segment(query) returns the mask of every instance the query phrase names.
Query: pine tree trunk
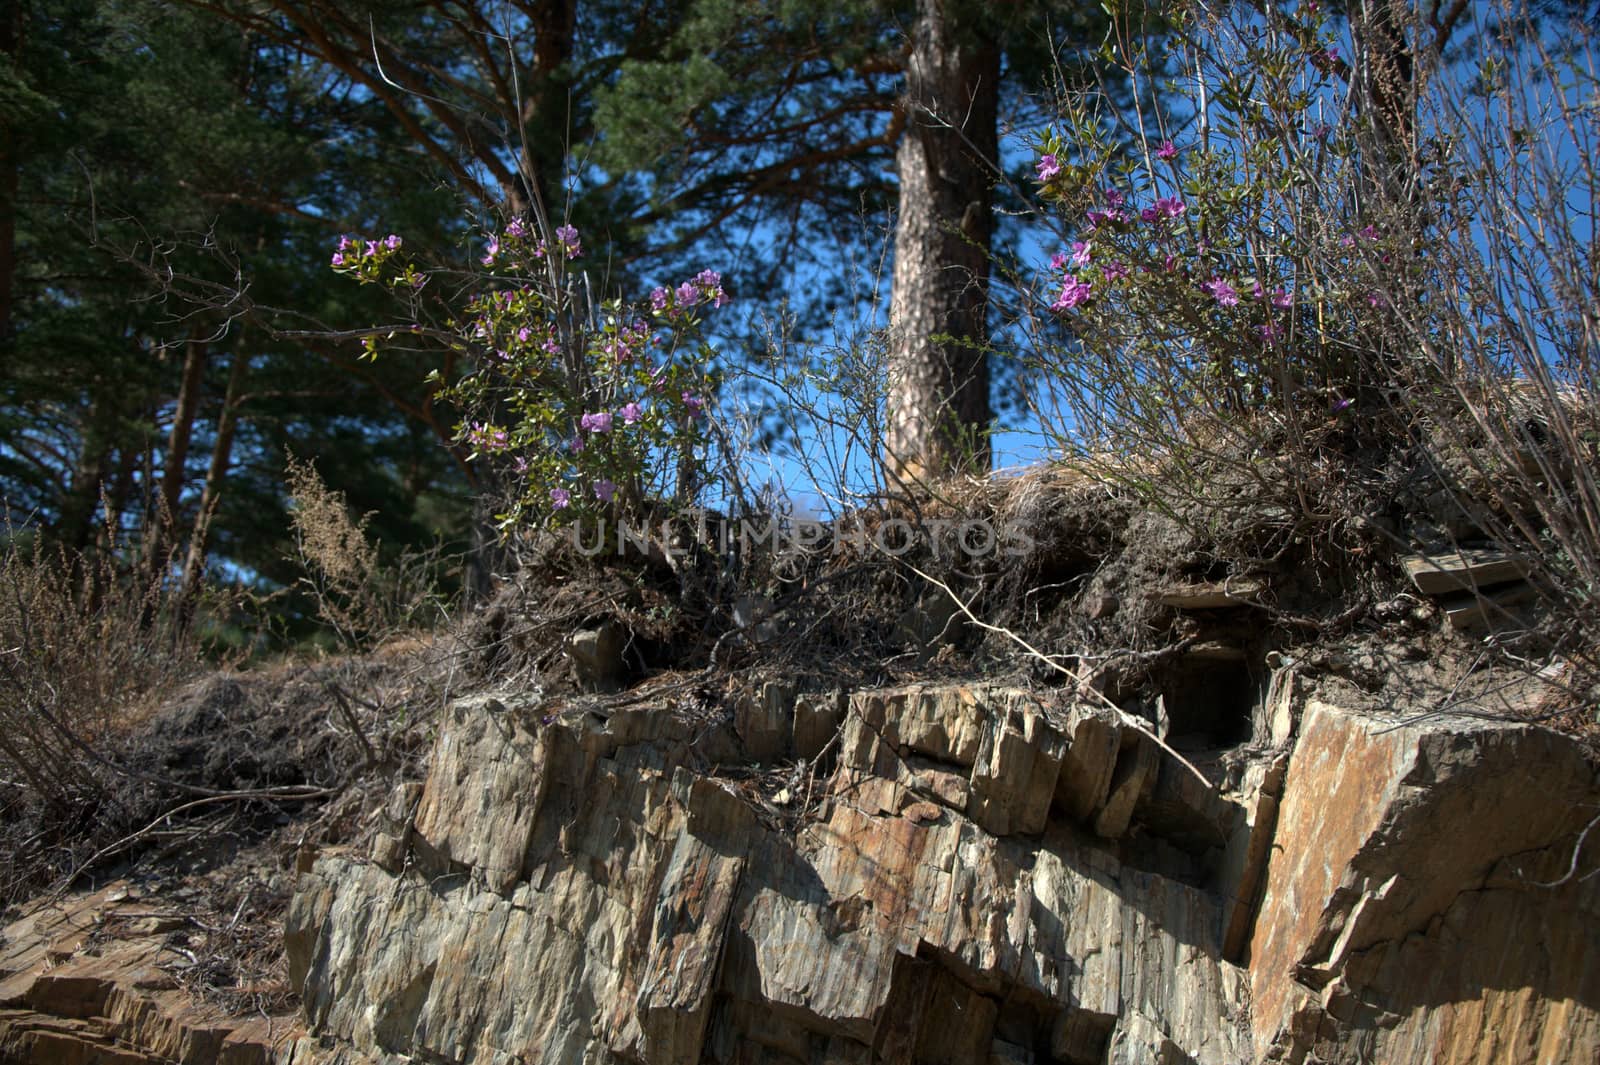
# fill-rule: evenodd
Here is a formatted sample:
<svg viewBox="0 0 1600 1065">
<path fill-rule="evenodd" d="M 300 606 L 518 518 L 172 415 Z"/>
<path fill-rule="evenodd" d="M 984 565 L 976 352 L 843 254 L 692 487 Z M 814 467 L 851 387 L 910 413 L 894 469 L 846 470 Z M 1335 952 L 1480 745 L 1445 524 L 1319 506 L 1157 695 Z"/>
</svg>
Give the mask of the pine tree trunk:
<svg viewBox="0 0 1600 1065">
<path fill-rule="evenodd" d="M 17 207 L 19 169 L 14 136 L 10 122 L 0 122 L 0 342 L 10 335 L 16 269 L 15 250 L 15 223 Z M 22 12 L 22 4 L 13 4 L 8 12 L 0 15 L 0 54 L 15 65 L 20 51 Z"/>
<path fill-rule="evenodd" d="M 987 318 L 990 245 L 993 227 L 992 165 L 997 156 L 999 48 L 976 32 L 964 31 L 947 10 L 949 0 L 918 0 L 905 92 L 906 128 L 897 150 L 899 196 L 890 315 L 889 386 L 885 468 L 890 488 L 902 490 L 918 481 L 963 472 L 987 472 L 991 457 L 986 434 L 990 420 Z"/>
<path fill-rule="evenodd" d="M 249 369 L 249 357 L 240 351 L 234 354 L 225 395 L 219 410 L 211 457 L 184 565 L 182 579 L 182 596 L 186 610 L 192 608 L 192 600 L 203 576 L 207 554 L 210 524 L 219 501 L 225 479 L 231 467 L 233 446 L 238 423 L 238 410 L 244 398 L 243 388 Z"/>
</svg>

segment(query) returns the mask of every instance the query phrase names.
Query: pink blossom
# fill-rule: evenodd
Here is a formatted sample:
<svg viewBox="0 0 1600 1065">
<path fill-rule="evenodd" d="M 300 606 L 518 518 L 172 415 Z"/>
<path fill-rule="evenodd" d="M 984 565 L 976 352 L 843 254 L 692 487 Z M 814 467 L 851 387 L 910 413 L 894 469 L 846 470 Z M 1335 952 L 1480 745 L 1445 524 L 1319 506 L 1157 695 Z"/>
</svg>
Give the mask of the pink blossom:
<svg viewBox="0 0 1600 1065">
<path fill-rule="evenodd" d="M 1050 266 L 1052 270 L 1060 270 L 1065 268 L 1069 262 L 1069 258 L 1066 253 L 1058 252 L 1051 255 Z"/>
<path fill-rule="evenodd" d="M 1271 300 L 1272 306 L 1282 309 L 1290 308 L 1293 304 L 1293 295 L 1285 289 L 1280 287 L 1274 291 Z"/>
<path fill-rule="evenodd" d="M 1069 276 L 1065 280 L 1061 293 L 1051 306 L 1051 310 L 1059 312 L 1072 309 L 1080 305 L 1089 299 L 1093 288 L 1088 282 Z"/>
<path fill-rule="evenodd" d="M 579 258 L 582 254 L 582 250 L 578 230 L 569 223 L 557 228 L 555 232 L 556 238 L 561 241 L 564 252 L 568 258 Z"/>
<path fill-rule="evenodd" d="M 331 265 L 336 266 L 344 265 L 345 259 L 344 255 L 339 252 L 335 252 L 332 256 Z"/>
<path fill-rule="evenodd" d="M 1088 242 L 1076 241 L 1071 244 L 1072 253 L 1070 261 L 1072 266 L 1079 268 L 1089 265 L 1092 254 L 1092 245 Z"/>
<path fill-rule="evenodd" d="M 657 286 L 653 289 L 650 295 L 651 306 L 654 311 L 660 311 L 665 310 L 670 300 L 670 296 L 666 288 Z"/>
<path fill-rule="evenodd" d="M 1040 159 L 1036 167 L 1038 180 L 1043 183 L 1047 183 L 1059 175 L 1062 169 L 1055 154 L 1045 154 Z"/>
<path fill-rule="evenodd" d="M 1381 238 L 1378 231 L 1373 225 L 1369 224 L 1360 230 L 1360 235 L 1370 241 L 1376 241 Z"/>
<path fill-rule="evenodd" d="M 699 418 L 703 411 L 703 400 L 691 392 L 685 391 L 681 393 L 681 398 L 691 418 Z"/>
<path fill-rule="evenodd" d="M 557 510 L 566 508 L 570 505 L 571 495 L 567 489 L 559 488 L 550 489 L 550 496 L 552 503 L 552 507 Z"/>
<path fill-rule="evenodd" d="M 389 234 L 384 241 L 384 246 L 390 250 L 397 250 L 402 244 L 402 238 L 394 234 Z"/>
<path fill-rule="evenodd" d="M 1103 265 L 1102 269 L 1105 279 L 1108 283 L 1129 276 L 1130 272 L 1126 264 L 1116 261 Z"/>
<path fill-rule="evenodd" d="M 615 492 L 615 484 L 611 481 L 607 479 L 601 479 L 595 483 L 594 490 L 596 497 L 603 502 L 610 502 Z"/>
<path fill-rule="evenodd" d="M 699 300 L 699 291 L 692 282 L 686 281 L 677 287 L 676 292 L 677 299 L 680 306 L 693 306 Z"/>
<path fill-rule="evenodd" d="M 520 238 L 526 235 L 524 224 L 520 217 L 514 217 L 509 223 L 505 232 L 507 237 L 514 238 Z"/>
<path fill-rule="evenodd" d="M 1202 283 L 1200 287 L 1215 298 L 1218 304 L 1227 307 L 1236 306 L 1239 302 L 1238 292 L 1226 281 L 1215 276 L 1209 281 Z"/>
<path fill-rule="evenodd" d="M 576 454 L 583 451 L 585 446 L 581 435 L 573 437 L 567 444 L 569 452 Z"/>
<path fill-rule="evenodd" d="M 1173 142 L 1169 139 L 1162 142 L 1155 153 L 1158 158 L 1164 161 L 1170 160 L 1176 157 L 1177 150 Z"/>
<path fill-rule="evenodd" d="M 722 277 L 718 272 L 707 269 L 697 274 L 693 281 L 701 290 L 704 298 L 712 302 L 713 307 L 720 308 L 728 301 L 721 284 Z"/>
<path fill-rule="evenodd" d="M 467 435 L 469 442 L 478 450 L 490 452 L 504 451 L 509 445 L 508 434 L 504 429 L 478 422 L 470 424 Z"/>
<path fill-rule="evenodd" d="M 1125 196 L 1120 191 L 1109 187 L 1104 190 L 1104 196 L 1106 203 L 1109 207 L 1114 209 L 1123 207 L 1126 202 Z"/>
<path fill-rule="evenodd" d="M 608 412 L 584 413 L 580 419 L 580 426 L 583 430 L 595 433 L 605 433 L 611 431 L 613 420 L 612 414 Z"/>
<path fill-rule="evenodd" d="M 642 408 L 635 402 L 629 402 L 620 409 L 618 413 L 622 416 L 625 425 L 632 425 L 640 421 L 643 416 Z"/>
</svg>

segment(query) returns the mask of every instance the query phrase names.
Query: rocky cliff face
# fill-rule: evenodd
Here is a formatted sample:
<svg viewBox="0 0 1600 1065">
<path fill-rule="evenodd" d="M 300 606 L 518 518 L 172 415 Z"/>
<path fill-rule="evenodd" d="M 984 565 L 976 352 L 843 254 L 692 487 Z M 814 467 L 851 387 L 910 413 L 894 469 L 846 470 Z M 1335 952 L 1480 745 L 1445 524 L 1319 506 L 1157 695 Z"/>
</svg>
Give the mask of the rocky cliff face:
<svg viewBox="0 0 1600 1065">
<path fill-rule="evenodd" d="M 782 684 L 767 684 L 725 717 L 672 709 L 664 698 L 554 716 L 512 692 L 457 701 L 442 721 L 426 781 L 396 788 L 370 853 L 326 853 L 300 878 L 286 933 L 293 980 L 303 989 L 306 1034 L 278 1054 L 296 1062 L 774 1062 L 1352 1063 L 1579 1062 L 1600 1057 L 1600 877 L 1589 877 L 1600 855 L 1575 848 L 1600 799 L 1593 765 L 1575 740 L 1534 726 L 1446 713 L 1411 721 L 1314 699 L 1298 704 L 1286 674 L 1260 709 L 1252 756 L 1210 787 L 1118 715 L 1056 694 L 956 684 L 795 698 Z"/>
</svg>

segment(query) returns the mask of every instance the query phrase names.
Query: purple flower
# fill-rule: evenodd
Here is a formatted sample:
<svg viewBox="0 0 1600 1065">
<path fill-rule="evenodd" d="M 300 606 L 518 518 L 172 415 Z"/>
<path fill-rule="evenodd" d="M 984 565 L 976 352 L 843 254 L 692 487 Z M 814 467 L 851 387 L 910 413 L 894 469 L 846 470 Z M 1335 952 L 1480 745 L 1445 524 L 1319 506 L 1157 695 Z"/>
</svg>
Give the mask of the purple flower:
<svg viewBox="0 0 1600 1065">
<path fill-rule="evenodd" d="M 1114 209 L 1123 207 L 1126 202 L 1125 196 L 1119 191 L 1113 188 L 1106 188 L 1104 191 L 1104 197 L 1106 202 L 1109 207 Z"/>
<path fill-rule="evenodd" d="M 559 354 L 561 350 L 559 340 L 553 335 L 545 340 L 541 346 L 543 350 L 550 354 L 554 355 Z"/>
<path fill-rule="evenodd" d="M 584 442 L 581 435 L 573 437 L 567 444 L 567 447 L 570 452 L 575 454 L 584 450 Z"/>
<path fill-rule="evenodd" d="M 577 229 L 568 223 L 556 229 L 555 236 L 561 241 L 565 254 L 570 258 L 579 258 L 582 254 L 582 250 Z"/>
<path fill-rule="evenodd" d="M 341 235 L 338 245 L 338 250 L 342 252 L 349 249 L 352 245 L 352 239 L 347 235 Z"/>
<path fill-rule="evenodd" d="M 1059 175 L 1062 169 L 1055 154 L 1046 154 L 1041 157 L 1036 167 L 1038 180 L 1043 183 L 1047 183 Z"/>
<path fill-rule="evenodd" d="M 1264 341 L 1271 342 L 1281 335 L 1280 331 L 1276 324 L 1268 322 L 1260 326 L 1256 329 Z"/>
<path fill-rule="evenodd" d="M 595 495 L 600 501 L 609 503 L 612 499 L 615 492 L 615 486 L 613 482 L 607 479 L 601 479 L 595 483 L 594 488 Z"/>
<path fill-rule="evenodd" d="M 384 241 L 384 246 L 390 250 L 396 250 L 402 246 L 402 238 L 394 234 L 389 234 Z"/>
<path fill-rule="evenodd" d="M 343 254 L 339 252 L 335 252 L 332 256 L 331 265 L 336 266 L 340 266 L 344 265 L 345 259 Z"/>
<path fill-rule="evenodd" d="M 365 254 L 368 256 L 375 256 L 378 251 L 378 241 L 366 241 Z"/>
<path fill-rule="evenodd" d="M 511 220 L 506 230 L 506 236 L 512 238 L 520 238 L 524 236 L 526 232 L 523 221 L 519 216 Z"/>
<path fill-rule="evenodd" d="M 1374 290 L 1368 292 L 1366 296 L 1367 302 L 1373 307 L 1385 306 L 1388 302 L 1387 297 L 1380 291 Z"/>
<path fill-rule="evenodd" d="M 1175 256 L 1171 254 L 1164 255 L 1163 263 L 1164 269 L 1168 272 L 1172 272 L 1176 270 L 1178 266 L 1178 261 Z"/>
<path fill-rule="evenodd" d="M 1177 154 L 1177 150 L 1173 142 L 1169 139 L 1163 141 L 1158 148 L 1155 154 L 1161 160 L 1166 161 L 1174 159 Z"/>
<path fill-rule="evenodd" d="M 583 430 L 594 433 L 606 433 L 612 429 L 613 417 L 610 412 L 584 413 L 580 419 L 580 426 Z"/>
<path fill-rule="evenodd" d="M 504 451 L 509 445 L 508 434 L 506 430 L 480 422 L 470 423 L 467 436 L 470 443 L 478 450 L 490 452 Z"/>
<path fill-rule="evenodd" d="M 1129 276 L 1130 272 L 1126 264 L 1114 261 L 1104 265 L 1102 269 L 1105 279 L 1108 283 Z"/>
<path fill-rule="evenodd" d="M 650 301 L 653 310 L 658 312 L 666 309 L 670 300 L 670 296 L 666 288 L 657 286 L 653 289 L 650 295 Z"/>
<path fill-rule="evenodd" d="M 1154 206 L 1163 218 L 1175 218 L 1186 212 L 1186 205 L 1184 201 L 1176 197 L 1163 197 L 1156 200 Z"/>
<path fill-rule="evenodd" d="M 699 291 L 691 281 L 686 281 L 678 286 L 675 293 L 680 306 L 692 306 L 699 301 Z"/>
<path fill-rule="evenodd" d="M 1272 306 L 1282 309 L 1290 308 L 1293 304 L 1293 297 L 1291 293 L 1280 287 L 1273 292 L 1271 299 Z"/>
<path fill-rule="evenodd" d="M 621 408 L 618 412 L 623 419 L 625 425 L 631 425 L 636 423 L 642 419 L 643 415 L 642 408 L 635 402 L 630 402 Z"/>
<path fill-rule="evenodd" d="M 704 299 L 711 301 L 714 308 L 721 308 L 727 301 L 726 295 L 722 287 L 720 273 L 708 269 L 700 272 L 693 280 L 694 284 L 700 288 Z"/>
<path fill-rule="evenodd" d="M 703 406 L 703 400 L 691 392 L 685 391 L 681 393 L 681 398 L 690 417 L 697 418 L 701 417 Z"/>
<path fill-rule="evenodd" d="M 1072 254 L 1070 260 L 1071 265 L 1076 268 L 1081 268 L 1089 264 L 1092 254 L 1092 247 L 1089 242 L 1077 241 L 1071 244 Z"/>
<path fill-rule="evenodd" d="M 1147 223 L 1153 223 L 1158 221 L 1161 217 L 1159 210 L 1153 206 L 1144 208 L 1140 212 L 1140 218 Z"/>
<path fill-rule="evenodd" d="M 1058 252 L 1052 255 L 1050 261 L 1050 266 L 1052 270 L 1060 270 L 1065 268 L 1069 263 L 1069 258 L 1066 253 Z"/>
<path fill-rule="evenodd" d="M 567 489 L 559 488 L 555 488 L 550 490 L 550 495 L 553 509 L 559 510 L 569 506 L 571 498 L 570 493 Z"/>
<path fill-rule="evenodd" d="M 1086 211 L 1085 217 L 1091 230 L 1105 223 L 1119 223 L 1127 220 L 1127 215 L 1119 209 L 1113 208 L 1107 210 L 1093 209 Z"/>
<path fill-rule="evenodd" d="M 1344 411 L 1353 405 L 1353 400 L 1346 398 L 1342 398 L 1333 403 L 1331 407 L 1332 412 L 1339 413 Z"/>
<path fill-rule="evenodd" d="M 1220 278 L 1214 277 L 1209 281 L 1202 283 L 1200 287 L 1215 298 L 1218 304 L 1227 307 L 1236 306 L 1239 302 L 1238 292 L 1227 282 Z"/>
<path fill-rule="evenodd" d="M 1360 235 L 1370 241 L 1376 241 L 1380 239 L 1380 235 L 1377 229 L 1373 225 L 1369 224 L 1360 230 Z"/>
<path fill-rule="evenodd" d="M 1340 239 L 1341 246 L 1346 247 L 1352 247 L 1355 242 L 1354 237 L 1348 234 L 1344 234 Z"/>
<path fill-rule="evenodd" d="M 491 236 L 488 242 L 485 256 L 481 260 L 482 264 L 486 266 L 492 265 L 496 256 L 500 250 L 500 246 L 498 238 Z"/>
<path fill-rule="evenodd" d="M 1051 310 L 1059 312 L 1071 309 L 1085 302 L 1090 297 L 1092 289 L 1088 282 L 1069 276 L 1065 281 L 1061 293 L 1051 306 Z"/>
</svg>

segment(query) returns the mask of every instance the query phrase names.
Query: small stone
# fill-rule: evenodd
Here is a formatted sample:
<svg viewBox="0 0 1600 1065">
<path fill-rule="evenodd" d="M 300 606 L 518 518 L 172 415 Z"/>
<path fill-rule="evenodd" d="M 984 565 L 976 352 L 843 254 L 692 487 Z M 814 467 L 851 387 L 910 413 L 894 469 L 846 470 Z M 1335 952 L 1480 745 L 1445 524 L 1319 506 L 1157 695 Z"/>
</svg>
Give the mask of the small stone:
<svg viewBox="0 0 1600 1065">
<path fill-rule="evenodd" d="M 580 684 L 586 692 L 613 692 L 620 688 L 626 672 L 623 656 L 627 641 L 625 630 L 615 622 L 607 621 L 596 628 L 574 633 L 568 640 L 567 648 Z"/>
<path fill-rule="evenodd" d="M 934 803 L 924 801 L 912 804 L 903 811 L 903 816 L 917 824 L 927 824 L 940 820 L 943 816 L 942 808 Z"/>
<path fill-rule="evenodd" d="M 1087 597 L 1083 605 L 1083 610 L 1087 617 L 1093 620 L 1103 619 L 1114 615 L 1120 607 L 1120 601 L 1116 596 L 1105 594 Z"/>
</svg>

